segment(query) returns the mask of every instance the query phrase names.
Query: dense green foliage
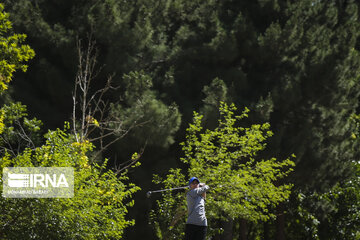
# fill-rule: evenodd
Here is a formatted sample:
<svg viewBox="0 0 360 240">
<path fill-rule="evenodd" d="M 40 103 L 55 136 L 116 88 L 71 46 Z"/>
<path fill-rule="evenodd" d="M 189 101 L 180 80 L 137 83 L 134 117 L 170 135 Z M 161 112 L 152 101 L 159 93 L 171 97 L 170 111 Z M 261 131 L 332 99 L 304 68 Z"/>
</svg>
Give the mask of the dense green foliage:
<svg viewBox="0 0 360 240">
<path fill-rule="evenodd" d="M 179 129 L 181 119 L 181 115 L 175 103 L 168 106 L 158 98 L 157 93 L 153 88 L 153 81 L 150 75 L 145 74 L 142 70 L 123 75 L 123 86 L 125 90 L 123 93 L 122 101 L 112 104 L 110 114 L 116 118 L 123 119 L 124 126 L 133 127 L 132 136 L 138 143 L 138 145 L 145 142 L 152 145 L 168 146 L 174 142 L 173 134 Z M 140 127 L 136 127 L 136 123 L 140 125 Z"/>
<path fill-rule="evenodd" d="M 25 34 L 11 34 L 12 24 L 9 19 L 9 14 L 4 11 L 4 6 L 0 2 L 0 95 L 7 89 L 9 84 L 13 77 L 14 72 L 19 69 L 25 72 L 27 69 L 27 65 L 24 63 L 34 57 L 34 51 L 27 45 L 20 44 L 25 40 L 26 36 Z M 3 130 L 3 122 L 4 114 L 3 110 L 0 110 L 0 134 Z"/>
<path fill-rule="evenodd" d="M 193 116 L 193 111 L 201 112 L 204 129 L 215 129 L 218 123 L 220 101 L 233 102 L 241 108 L 247 107 L 253 111 L 246 123 L 269 123 L 274 134 L 267 142 L 267 147 L 258 155 L 258 159 L 285 159 L 295 153 L 296 168 L 287 178 L 283 178 L 278 184 L 293 184 L 293 195 L 276 211 L 277 219 L 248 226 L 249 237 L 264 239 L 302 238 L 315 239 L 341 238 L 357 227 L 351 211 L 340 210 L 342 205 L 347 206 L 347 198 L 356 201 L 357 187 L 349 186 L 358 176 L 353 163 L 359 160 L 359 136 L 350 117 L 358 113 L 360 88 L 359 82 L 360 62 L 359 2 L 354 0 L 331 0 L 327 1 L 305 0 L 298 1 L 286 0 L 219 0 L 167 0 L 107 1 L 2 0 L 10 16 L 2 14 L 0 18 L 12 21 L 14 31 L 27 34 L 27 43 L 37 52 L 27 72 L 14 75 L 8 93 L 12 98 L 25 104 L 30 115 L 42 120 L 46 130 L 61 127 L 71 114 L 71 98 L 73 83 L 77 70 L 77 39 L 93 38 L 99 51 L 98 66 L 103 68 L 94 80 L 91 91 L 95 92 L 104 85 L 108 76 L 112 76 L 117 87 L 104 96 L 112 111 L 105 113 L 119 119 L 132 128 L 126 138 L 116 142 L 100 159 L 109 158 L 110 165 L 127 161 L 132 152 L 144 149 L 142 166 L 129 175 L 143 188 L 152 188 L 151 180 L 154 173 L 160 176 L 172 168 L 189 167 L 178 159 L 184 156 L 178 144 L 185 141 L 186 129 Z M 137 221 L 135 227 L 124 235 L 126 239 L 152 238 L 152 227 L 145 222 L 143 213 L 151 208 L 153 201 L 144 201 L 142 194 L 136 194 L 135 199 L 138 204 L 130 213 Z M 24 62 L 34 54 L 22 44 L 24 37 L 13 33 L 5 26 L 8 32 L 0 32 L 3 46 L 9 46 L 8 38 L 18 47 L 8 54 L 22 53 L 18 59 L 6 58 L 6 64 L 15 64 L 15 69 L 24 69 Z M 22 150 L 28 146 L 20 137 L 21 129 L 17 124 L 12 131 L 6 131 L 6 138 Z M 224 231 L 231 233 L 240 230 L 237 223 Z M 39 131 L 32 136 L 40 144 L 43 140 Z M 177 201 L 169 204 L 176 209 L 181 201 L 180 195 Z M 345 224 L 335 224 L 335 216 L 339 216 Z M 29 122 L 24 130 L 29 131 L 35 122 Z M 162 221 L 159 228 L 167 229 Z M 169 214 L 175 211 L 168 208 Z"/>
<path fill-rule="evenodd" d="M 139 188 L 132 184 L 124 184 L 129 179 L 124 171 L 119 177 L 110 170 L 106 170 L 106 160 L 101 166 L 89 163 L 87 155 L 93 148 L 90 142 L 77 143 L 73 137 L 58 129 L 54 131 L 50 131 L 45 135 L 46 139 L 45 144 L 32 150 L 28 148 L 14 158 L 7 153 L 1 155 L 0 171 L 2 172 L 4 167 L 74 167 L 74 198 L 35 199 L 17 198 L 0 198 L 0 204 L 2 211 L 0 222 L 1 227 L 0 235 L 1 239 L 26 239 L 30 238 L 39 239 L 108 239 L 121 238 L 126 227 L 133 225 L 134 221 L 126 219 L 127 208 L 132 207 L 134 203 L 130 198 Z"/>
<path fill-rule="evenodd" d="M 209 221 L 216 229 L 216 222 L 220 220 L 235 219 L 245 219 L 252 222 L 265 221 L 276 216 L 272 210 L 280 203 L 289 198 L 291 185 L 287 184 L 279 185 L 279 180 L 287 176 L 292 170 L 293 162 L 288 159 L 279 162 L 275 157 L 268 160 L 258 159 L 258 153 L 265 149 L 267 137 L 273 136 L 268 123 L 260 124 L 254 124 L 249 127 L 242 127 L 239 123 L 248 116 L 249 109 L 245 109 L 241 115 L 235 115 L 236 107 L 232 103 L 230 106 L 222 102 L 219 107 L 220 117 L 217 127 L 213 130 L 202 128 L 202 116 L 195 112 L 193 121 L 187 129 L 186 142 L 182 143 L 185 156 L 181 160 L 189 166 L 187 176 L 198 176 L 201 181 L 209 185 L 211 189 L 206 202 Z M 182 214 L 181 219 L 176 219 L 181 223 L 173 227 L 171 216 L 175 218 L 184 207 L 184 198 L 181 193 L 174 196 L 170 193 L 164 193 L 157 206 L 158 210 L 152 213 L 152 219 L 160 239 L 180 239 L 186 214 Z M 162 181 L 164 188 L 178 186 L 186 178 L 178 170 L 171 170 L 166 179 Z M 154 181 L 160 183 L 158 175 Z"/>
<path fill-rule="evenodd" d="M 356 171 L 356 175 L 349 179 L 340 182 L 328 191 L 324 193 L 314 193 L 307 195 L 300 193 L 295 197 L 291 199 L 291 204 L 293 207 L 288 214 L 291 219 L 288 223 L 287 229 L 290 234 L 288 236 L 292 239 L 347 239 L 360 239 L 359 221 L 360 217 L 360 189 L 359 178 L 360 174 L 359 169 L 359 163 L 354 163 L 353 166 Z"/>
<path fill-rule="evenodd" d="M 156 208 L 151 210 L 149 222 L 155 231 L 157 239 L 175 239 L 184 238 L 185 218 L 187 211 L 185 194 L 180 192 L 175 193 L 170 191 L 166 191 L 161 194 L 161 199 L 156 200 Z M 158 175 L 154 175 L 154 183 L 167 189 L 175 187 L 184 185 L 186 179 L 184 175 L 181 171 L 181 169 L 170 169 L 166 177 L 162 177 Z"/>
<path fill-rule="evenodd" d="M 42 122 L 36 118 L 28 119 L 28 114 L 25 106 L 20 103 L 10 103 L 9 105 L 5 105 L 1 108 L 4 114 L 3 122 L 4 126 L 3 130 L 0 136 L 0 151 L 2 155 L 9 154 L 13 157 L 15 157 L 20 153 L 26 148 L 34 148 L 42 142 L 41 130 Z"/>
<path fill-rule="evenodd" d="M 274 216 L 268 209 L 289 198 L 291 185 L 276 185 L 278 181 L 288 175 L 292 170 L 293 162 L 288 159 L 279 162 L 275 157 L 267 160 L 257 158 L 258 152 L 264 150 L 267 138 L 274 134 L 271 132 L 269 123 L 259 124 L 254 124 L 249 127 L 244 127 L 240 126 L 239 121 L 248 116 L 248 109 L 245 109 L 241 115 L 234 115 L 236 108 L 233 104 L 229 106 L 222 102 L 219 109 L 220 117 L 218 126 L 213 130 L 206 129 L 202 131 L 201 120 L 202 116 L 195 113 L 193 122 L 187 130 L 187 138 L 183 148 L 185 155 L 182 161 L 189 164 L 189 176 L 198 176 L 201 180 L 214 188 L 208 199 L 207 203 L 212 211 L 208 214 L 214 218 L 223 214 L 232 218 L 238 217 L 252 221 L 266 220 Z"/>
<path fill-rule="evenodd" d="M 0 3 L 0 66 L 0 93 L 7 89 L 9 83 L 12 79 L 14 72 L 19 69 L 23 71 L 27 71 L 27 66 L 23 63 L 34 57 L 34 51 L 27 45 L 20 44 L 25 40 L 26 36 L 25 34 L 11 34 L 12 25 L 9 19 L 9 14 L 3 11 L 5 7 Z"/>
</svg>

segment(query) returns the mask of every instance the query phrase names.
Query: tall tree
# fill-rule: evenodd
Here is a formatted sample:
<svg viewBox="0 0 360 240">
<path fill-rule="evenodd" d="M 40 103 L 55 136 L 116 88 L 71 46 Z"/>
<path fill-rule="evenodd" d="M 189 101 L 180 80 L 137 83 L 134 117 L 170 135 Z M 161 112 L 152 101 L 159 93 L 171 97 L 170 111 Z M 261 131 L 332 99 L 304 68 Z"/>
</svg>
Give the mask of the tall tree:
<svg viewBox="0 0 360 240">
<path fill-rule="evenodd" d="M 140 188 L 131 183 L 127 183 L 128 178 L 126 170 L 116 174 L 111 170 L 106 169 L 107 159 L 100 165 L 90 163 L 88 156 L 94 147 L 85 137 L 80 141 L 76 141 L 74 135 L 64 132 L 69 129 L 69 124 L 65 122 L 65 131 L 60 130 L 50 131 L 46 134 L 44 144 L 38 141 L 41 122 L 35 119 L 28 119 L 25 106 L 19 103 L 13 104 L 2 106 L 1 111 L 0 154 L 0 171 L 7 167 L 72 167 L 74 171 L 74 197 L 62 199 L 54 198 L 46 199 L 10 198 L 0 197 L 0 206 L 2 213 L 0 220 L 0 238 L 5 239 L 43 238 L 60 239 L 106 239 L 121 238 L 126 227 L 133 225 L 134 221 L 126 217 L 127 209 L 133 205 L 132 196 Z M 28 60 L 34 55 L 34 51 L 27 45 L 19 45 L 26 36 L 17 34 L 6 36 L 12 24 L 8 19 L 8 14 L 3 12 L 3 7 L 0 3 L 0 42 L 2 54 L 0 63 L 1 91 L 5 90 L 12 77 L 13 72 L 18 69 L 27 70 L 23 62 Z M 3 184 L 0 184 L 0 191 L 3 192 Z M 1 175 L 0 182 L 4 182 Z"/>
<path fill-rule="evenodd" d="M 171 50 L 162 66 L 173 73 L 175 98 L 182 111 L 187 101 L 193 102 L 195 106 L 199 106 L 203 97 L 199 92 L 217 76 L 229 87 L 229 98 L 258 112 L 257 119 L 270 121 L 277 135 L 272 141 L 273 148 L 268 148 L 278 156 L 297 153 L 299 165 L 293 179 L 300 186 L 314 188 L 327 188 L 346 175 L 349 164 L 348 159 L 353 159 L 350 142 L 345 138 L 351 131 L 348 121 L 349 115 L 356 110 L 358 98 L 358 85 L 356 79 L 359 69 L 359 58 L 357 52 L 357 4 L 353 1 L 317 1 L 307 0 L 298 2 L 284 1 L 235 1 L 230 0 L 221 2 L 211 1 L 159 1 L 159 5 L 164 7 L 162 14 L 153 15 L 154 30 L 167 33 L 166 42 Z M 312 176 L 305 180 L 300 178 L 305 172 Z M 331 169 L 331 175 L 322 173 Z M 160 10 L 156 7 L 150 8 L 155 12 Z M 191 111 L 187 108 L 183 110 L 191 115 Z"/>
<path fill-rule="evenodd" d="M 349 138 L 353 129 L 348 120 L 350 115 L 356 111 L 360 92 L 357 78 L 360 67 L 358 51 L 358 4 L 354 1 L 278 1 L 274 0 L 258 1 L 164 1 L 151 8 L 157 14 L 153 14 L 152 23 L 159 33 L 153 36 L 166 32 L 166 37 L 162 37 L 171 50 L 159 67 L 173 73 L 174 82 L 169 89 L 180 106 L 186 122 L 191 113 L 188 105 L 201 106 L 201 91 L 205 85 L 210 86 L 210 82 L 216 77 L 221 78 L 230 90 L 227 95 L 241 106 L 246 105 L 258 113 L 257 120 L 269 120 L 275 134 L 269 146 L 267 155 L 274 155 L 280 158 L 293 153 L 297 155 L 297 166 L 291 178 L 297 188 L 303 191 L 325 191 L 344 178 L 350 177 L 353 172 L 352 161 L 359 155 L 358 151 L 352 151 L 355 143 Z M 159 10 L 158 6 L 162 6 L 163 11 Z M 278 220 L 284 227 L 283 220 Z M 279 217 L 285 216 L 280 212 Z"/>
<path fill-rule="evenodd" d="M 188 176 L 196 176 L 211 187 L 211 192 L 206 196 L 207 213 L 211 229 L 209 235 L 214 235 L 215 231 L 221 232 L 221 227 L 216 222 L 227 220 L 237 222 L 249 221 L 253 222 L 266 221 L 275 216 L 271 210 L 281 202 L 285 201 L 290 196 L 291 184 L 278 184 L 279 180 L 291 173 L 294 164 L 290 159 L 282 160 L 259 158 L 258 153 L 266 147 L 266 141 L 272 134 L 268 123 L 260 124 L 253 124 L 248 127 L 242 127 L 241 120 L 248 116 L 248 108 L 239 115 L 235 115 L 236 107 L 222 102 L 219 107 L 219 115 L 218 126 L 214 129 L 203 129 L 202 122 L 202 116 L 194 111 L 194 119 L 187 129 L 186 141 L 182 143 L 184 156 L 181 160 L 188 165 Z M 159 239 L 168 239 L 181 238 L 186 216 L 184 212 L 184 197 L 181 193 L 173 195 L 169 192 L 163 194 L 162 198 L 158 203 L 157 210 L 153 210 L 152 221 L 158 234 Z M 166 188 L 184 184 L 184 176 L 179 169 L 172 169 L 164 180 L 154 179 L 158 183 L 163 183 Z M 231 228 L 220 238 L 224 239 L 226 235 L 231 236 L 234 230 Z M 239 235 L 246 236 L 247 232 L 241 231 Z"/>
</svg>

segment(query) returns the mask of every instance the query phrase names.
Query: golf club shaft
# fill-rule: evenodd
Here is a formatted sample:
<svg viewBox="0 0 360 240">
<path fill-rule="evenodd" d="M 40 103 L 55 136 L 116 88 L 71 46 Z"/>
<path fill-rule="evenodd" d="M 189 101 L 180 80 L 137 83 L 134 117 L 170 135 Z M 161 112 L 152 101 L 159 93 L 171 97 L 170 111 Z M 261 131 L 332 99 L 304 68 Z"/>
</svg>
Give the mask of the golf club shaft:
<svg viewBox="0 0 360 240">
<path fill-rule="evenodd" d="M 179 187 L 167 189 L 158 190 L 152 191 L 149 192 L 153 193 L 157 192 L 170 191 L 180 189 L 184 189 L 189 187 L 187 186 L 182 186 L 184 187 Z"/>
<path fill-rule="evenodd" d="M 185 187 L 179 187 L 167 189 L 158 190 L 152 191 L 148 191 L 146 195 L 147 195 L 148 199 L 150 197 L 152 193 L 160 192 L 169 191 L 180 189 L 184 189 L 189 187 L 187 186 L 183 186 Z"/>
</svg>

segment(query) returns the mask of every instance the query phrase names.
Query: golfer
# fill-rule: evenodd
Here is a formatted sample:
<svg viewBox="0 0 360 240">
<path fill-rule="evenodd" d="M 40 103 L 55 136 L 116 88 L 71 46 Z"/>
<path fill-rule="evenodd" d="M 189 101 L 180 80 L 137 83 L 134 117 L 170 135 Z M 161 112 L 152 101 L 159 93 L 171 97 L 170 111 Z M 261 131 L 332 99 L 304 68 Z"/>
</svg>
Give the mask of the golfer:
<svg viewBox="0 0 360 240">
<path fill-rule="evenodd" d="M 204 183 L 200 183 L 199 179 L 193 176 L 189 181 L 190 190 L 187 194 L 187 202 L 188 216 L 185 231 L 185 240 L 205 240 L 207 229 L 207 219 L 205 215 L 205 199 L 206 193 L 209 189 L 209 186 L 205 185 Z"/>
</svg>

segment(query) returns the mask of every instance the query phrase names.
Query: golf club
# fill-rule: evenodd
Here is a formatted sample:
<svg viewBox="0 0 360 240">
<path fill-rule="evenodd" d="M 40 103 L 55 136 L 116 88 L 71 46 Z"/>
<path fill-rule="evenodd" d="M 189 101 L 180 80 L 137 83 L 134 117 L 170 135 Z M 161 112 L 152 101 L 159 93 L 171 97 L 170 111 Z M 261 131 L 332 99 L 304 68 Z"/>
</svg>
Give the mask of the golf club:
<svg viewBox="0 0 360 240">
<path fill-rule="evenodd" d="M 176 190 L 181 189 L 185 189 L 190 187 L 188 186 L 182 186 L 184 187 L 179 187 L 167 189 L 158 190 L 152 191 L 148 191 L 147 194 L 146 194 L 149 199 L 151 195 L 153 193 L 168 191 Z"/>
</svg>

